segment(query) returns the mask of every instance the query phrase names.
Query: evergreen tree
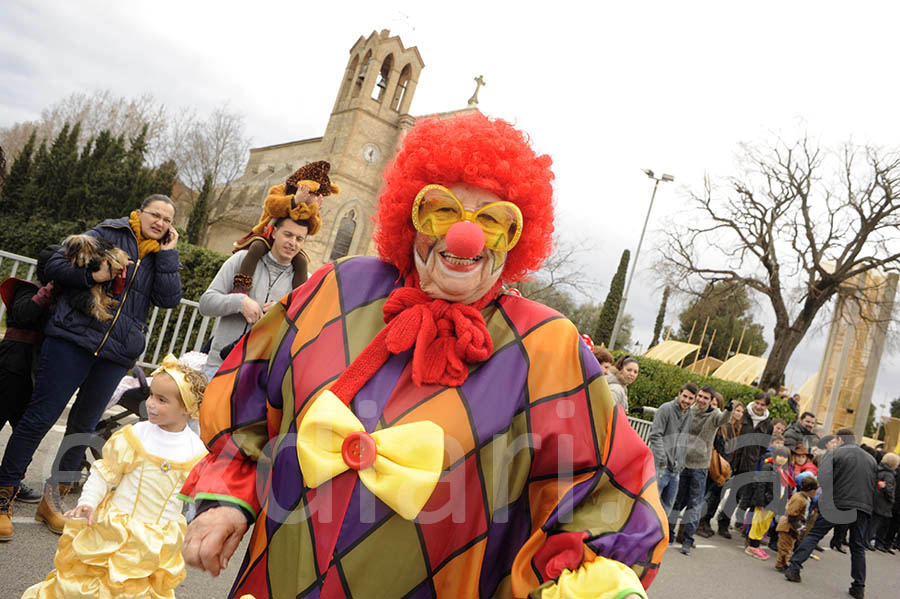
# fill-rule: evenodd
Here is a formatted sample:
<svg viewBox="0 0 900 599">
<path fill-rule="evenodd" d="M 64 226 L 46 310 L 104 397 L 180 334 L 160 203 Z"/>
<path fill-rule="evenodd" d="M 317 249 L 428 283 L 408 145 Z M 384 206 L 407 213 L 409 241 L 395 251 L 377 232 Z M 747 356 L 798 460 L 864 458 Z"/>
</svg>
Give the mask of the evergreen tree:
<svg viewBox="0 0 900 599">
<path fill-rule="evenodd" d="M 72 128 L 67 122 L 50 147 L 48 158 L 48 168 L 47 179 L 41 190 L 43 212 L 58 219 L 63 218 L 69 211 L 64 203 L 69 187 L 73 184 L 72 180 L 78 164 L 78 138 L 80 134 L 80 123 L 76 123 Z"/>
<path fill-rule="evenodd" d="M 16 208 L 21 215 L 27 219 L 35 215 L 45 215 L 43 189 L 50 177 L 51 168 L 46 140 L 42 140 L 33 160 L 30 171 L 30 175 L 23 191 L 21 200 Z"/>
<path fill-rule="evenodd" d="M 195 203 L 191 212 L 187 228 L 187 239 L 189 243 L 201 246 L 206 227 L 208 210 L 208 200 L 213 188 L 213 178 L 212 173 L 207 172 L 204 178 L 203 186 Z"/>
<path fill-rule="evenodd" d="M 595 344 L 601 343 L 608 347 L 610 339 L 623 294 L 627 269 L 630 257 L 630 251 L 626 249 L 622 254 L 619 266 L 611 282 L 609 291 L 600 314 L 593 339 Z"/>
<path fill-rule="evenodd" d="M 712 332 L 716 330 L 716 336 L 708 355 L 726 361 L 729 344 L 732 352 L 736 352 L 738 343 L 743 331 L 743 339 L 740 352 L 758 356 L 765 352 L 768 346 L 763 336 L 763 326 L 753 322 L 752 305 L 746 290 L 742 284 L 727 282 L 710 283 L 701 295 L 694 300 L 679 316 L 680 323 L 679 340 L 688 341 L 692 326 L 697 322 L 691 343 L 699 343 L 699 335 L 708 316 L 709 318 L 705 342 L 700 357 L 704 357 Z"/>
<path fill-rule="evenodd" d="M 151 180 L 145 197 L 157 193 L 170 196 L 177 180 L 178 172 L 177 166 L 175 160 L 168 160 L 160 165 L 157 169 L 153 170 Z"/>
<path fill-rule="evenodd" d="M 36 136 L 33 132 L 22 150 L 13 162 L 0 195 L 0 210 L 5 214 L 13 213 L 21 209 L 26 187 L 31 177 L 32 160 L 36 143 Z"/>
<path fill-rule="evenodd" d="M 656 319 L 653 336 L 653 340 L 651 342 L 649 347 L 652 347 L 656 345 L 660 339 L 661 332 L 663 327 L 664 320 L 667 307 L 667 303 L 670 293 L 670 287 L 665 287 L 658 314 Z"/>
<path fill-rule="evenodd" d="M 893 399 L 890 405 L 890 416 L 896 418 L 900 418 L 900 397 Z"/>
</svg>

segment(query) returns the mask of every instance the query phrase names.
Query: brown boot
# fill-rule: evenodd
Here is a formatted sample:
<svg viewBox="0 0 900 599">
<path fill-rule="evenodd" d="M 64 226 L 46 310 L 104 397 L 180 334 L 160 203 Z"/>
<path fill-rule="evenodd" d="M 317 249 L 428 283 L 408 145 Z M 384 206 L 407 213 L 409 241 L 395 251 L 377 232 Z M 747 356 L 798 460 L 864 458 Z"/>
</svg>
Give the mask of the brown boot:
<svg viewBox="0 0 900 599">
<path fill-rule="evenodd" d="M 42 522 L 54 533 L 61 535 L 66 521 L 63 515 L 62 500 L 72 489 L 72 485 L 61 483 L 57 485 L 46 483 L 44 489 L 43 496 L 35 514 L 35 520 Z"/>
<path fill-rule="evenodd" d="M 12 513 L 12 507 L 18 488 L 11 486 L 0 487 L 0 541 L 5 542 L 11 540 L 13 535 L 13 526 L 11 521 Z"/>
</svg>

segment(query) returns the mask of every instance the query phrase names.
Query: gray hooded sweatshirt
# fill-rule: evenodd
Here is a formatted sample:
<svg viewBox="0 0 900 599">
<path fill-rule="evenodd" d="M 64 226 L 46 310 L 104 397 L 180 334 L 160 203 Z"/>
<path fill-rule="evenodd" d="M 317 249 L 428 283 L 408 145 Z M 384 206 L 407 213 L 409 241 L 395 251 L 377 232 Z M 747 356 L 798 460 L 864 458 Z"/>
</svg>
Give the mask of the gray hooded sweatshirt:
<svg viewBox="0 0 900 599">
<path fill-rule="evenodd" d="M 731 418 L 732 412 L 719 410 L 710 405 L 706 410 L 701 412 L 695 403 L 689 410 L 693 414 L 689 432 L 691 440 L 686 453 L 685 467 L 693 469 L 709 469 L 713 444 L 717 429 Z"/>
<path fill-rule="evenodd" d="M 693 414 L 690 409 L 682 411 L 677 398 L 660 406 L 655 413 L 649 438 L 649 445 L 653 453 L 657 469 L 666 468 L 675 472 L 681 472 L 685 467 L 686 454 L 689 443 L 689 432 Z"/>
</svg>

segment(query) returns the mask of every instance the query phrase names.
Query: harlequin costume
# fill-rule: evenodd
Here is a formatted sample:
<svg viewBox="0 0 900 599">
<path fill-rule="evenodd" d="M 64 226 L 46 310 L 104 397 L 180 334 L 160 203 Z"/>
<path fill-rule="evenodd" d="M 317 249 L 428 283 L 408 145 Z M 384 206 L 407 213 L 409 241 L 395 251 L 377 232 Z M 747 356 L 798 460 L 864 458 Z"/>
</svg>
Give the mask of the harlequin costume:
<svg viewBox="0 0 900 599">
<path fill-rule="evenodd" d="M 308 228 L 307 237 L 316 234 L 321 226 L 321 217 L 318 203 L 299 202 L 295 200 L 295 195 L 301 186 L 305 187 L 314 195 L 322 197 L 338 193 L 339 187 L 331 183 L 329 176 L 330 164 L 325 161 L 317 161 L 305 165 L 293 173 L 284 184 L 271 187 L 264 202 L 263 209 L 259 222 L 249 233 L 234 243 L 234 252 L 246 249 L 249 253 L 245 256 L 240 272 L 234 276 L 234 292 L 247 292 L 252 286 L 252 277 L 259 259 L 271 249 L 272 239 L 276 222 L 283 217 L 307 223 Z M 292 262 L 294 269 L 294 288 L 306 281 L 307 275 L 308 257 L 302 248 Z"/>
<path fill-rule="evenodd" d="M 181 552 L 186 526 L 178 493 L 192 467 L 207 453 L 197 435 L 187 426 L 180 432 L 168 432 L 149 422 L 143 421 L 117 430 L 103 446 L 102 458 L 94 462 L 77 504 L 94 507 L 93 524 L 89 526 L 86 518 L 67 519 L 54 561 L 55 568 L 43 581 L 26 590 L 22 599 L 49 599 L 90 597 L 175 598 L 174 589 L 185 578 L 185 565 Z M 168 355 L 154 375 L 164 371 L 175 379 L 188 410 L 196 413 L 197 401 L 176 364 L 175 356 Z"/>
<path fill-rule="evenodd" d="M 191 499 L 235 505 L 256 521 L 231 597 L 282 597 L 613 597 L 642 596 L 655 576 L 666 545 L 667 524 L 658 499 L 652 455 L 613 402 L 598 363 L 569 321 L 551 309 L 495 286 L 484 298 L 468 306 L 433 299 L 421 291 L 411 257 L 415 228 L 409 222 L 410 205 L 423 183 L 466 181 L 516 202 L 520 210 L 521 240 L 507 255 L 502 280 L 513 281 L 541 265 L 552 234 L 549 158 L 535 156 L 521 134 L 506 123 L 477 115 L 417 123 L 389 171 L 379 206 L 377 244 L 383 258 L 348 258 L 325 266 L 270 311 L 228 357 L 207 390 L 201 414 L 202 435 L 211 452 L 192 472 L 182 492 Z M 494 179 L 463 163 L 465 140 L 506 149 L 506 167 Z M 422 153 L 441 139 L 449 142 L 441 149 L 458 168 L 434 169 L 438 152 Z M 417 158 L 433 165 L 417 169 Z"/>
</svg>

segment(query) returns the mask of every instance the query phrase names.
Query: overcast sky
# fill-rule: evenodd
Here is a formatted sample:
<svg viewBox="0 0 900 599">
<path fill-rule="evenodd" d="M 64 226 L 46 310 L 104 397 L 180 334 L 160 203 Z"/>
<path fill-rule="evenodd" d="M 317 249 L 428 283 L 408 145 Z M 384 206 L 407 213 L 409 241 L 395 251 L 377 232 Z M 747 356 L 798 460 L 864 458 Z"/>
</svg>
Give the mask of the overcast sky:
<svg viewBox="0 0 900 599">
<path fill-rule="evenodd" d="M 537 149 L 552 156 L 556 167 L 557 226 L 566 238 L 599 247 L 583 266 L 602 286 L 596 299 L 603 300 L 623 248 L 635 249 L 652 187 L 641 168 L 674 174 L 677 181 L 660 187 L 626 310 L 635 316 L 635 336 L 646 350 L 662 291 L 649 269 L 659 230 L 683 213 L 685 188 L 698 188 L 705 173 L 721 177 L 735 172 L 734 156 L 740 141 L 758 142 L 806 131 L 826 145 L 848 140 L 892 147 L 900 145 L 900 121 L 897 117 L 896 32 L 900 9 L 896 3 L 772 2 L 616 2 L 580 3 L 396 2 L 223 2 L 6 0 L 0 4 L 0 127 L 39 117 L 40 110 L 73 92 L 106 89 L 124 97 L 149 92 L 170 107 L 195 107 L 202 113 L 227 100 L 233 110 L 243 113 L 254 147 L 323 135 L 352 45 L 360 37 L 388 27 L 408 46 L 416 45 L 426 64 L 410 112 L 420 115 L 462 108 L 474 89 L 473 77 L 483 75 L 487 85 L 479 93 L 481 111 L 513 121 L 530 134 Z M 825 333 L 813 331 L 787 369 L 788 383 L 797 387 L 820 366 Z M 884 356 L 873 400 L 879 405 L 900 394 L 897 356 Z M 757 318 L 769 324 L 768 306 L 761 302 Z M 675 300 L 665 321 L 672 321 L 681 300 Z"/>
</svg>

